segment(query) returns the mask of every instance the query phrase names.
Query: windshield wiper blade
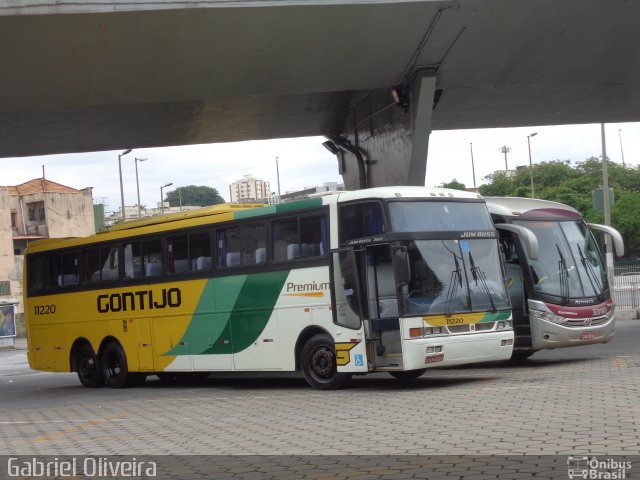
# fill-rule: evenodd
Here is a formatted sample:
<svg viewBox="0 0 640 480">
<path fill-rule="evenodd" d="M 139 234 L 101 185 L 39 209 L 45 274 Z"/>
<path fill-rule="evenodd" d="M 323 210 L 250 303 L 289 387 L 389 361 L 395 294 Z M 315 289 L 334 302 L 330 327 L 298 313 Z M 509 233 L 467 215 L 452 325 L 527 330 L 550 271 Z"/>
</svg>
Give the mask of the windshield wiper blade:
<svg viewBox="0 0 640 480">
<path fill-rule="evenodd" d="M 593 266 L 587 259 L 584 254 L 579 244 L 577 246 L 579 253 L 581 261 L 586 272 L 590 282 L 596 293 L 599 298 L 601 297 L 603 290 L 603 286 L 598 275 Z"/>
<path fill-rule="evenodd" d="M 451 316 L 453 312 L 453 303 L 456 297 L 457 292 L 458 288 L 462 288 L 462 278 L 460 270 L 459 262 L 457 256 L 452 251 L 453 259 L 454 257 L 455 269 L 451 272 L 451 276 L 447 293 L 446 302 L 447 300 L 447 307 L 445 313 L 446 316 Z"/>
<path fill-rule="evenodd" d="M 492 310 L 494 312 L 498 311 L 493 299 L 493 295 L 489 286 L 485 272 L 475 265 L 471 252 L 469 252 L 469 260 L 471 268 L 470 268 L 472 276 L 478 286 L 478 282 L 486 294 L 491 304 Z"/>
<path fill-rule="evenodd" d="M 562 301 L 568 302 L 570 293 L 569 289 L 568 270 L 565 259 L 557 243 L 556 246 L 560 259 L 558 263 L 558 270 L 560 285 L 560 292 Z"/>
</svg>

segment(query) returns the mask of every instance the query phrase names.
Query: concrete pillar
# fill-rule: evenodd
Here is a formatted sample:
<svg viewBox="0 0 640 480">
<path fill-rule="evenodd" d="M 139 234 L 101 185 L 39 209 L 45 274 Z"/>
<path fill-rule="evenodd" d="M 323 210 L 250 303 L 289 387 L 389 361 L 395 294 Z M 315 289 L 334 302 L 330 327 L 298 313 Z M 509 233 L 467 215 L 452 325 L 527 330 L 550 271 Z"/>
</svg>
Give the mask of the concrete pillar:
<svg viewBox="0 0 640 480">
<path fill-rule="evenodd" d="M 328 137 L 341 149 L 337 159 L 342 163 L 342 172 L 345 185 L 349 190 L 365 187 L 400 185 L 424 186 L 425 178 L 429 136 L 431 131 L 431 120 L 436 89 L 436 78 L 432 76 L 418 76 L 406 90 L 400 94 L 400 104 L 395 102 L 390 89 L 372 91 L 364 95 L 352 99 L 348 115 L 342 134 Z M 365 178 L 361 180 L 363 173 Z"/>
</svg>

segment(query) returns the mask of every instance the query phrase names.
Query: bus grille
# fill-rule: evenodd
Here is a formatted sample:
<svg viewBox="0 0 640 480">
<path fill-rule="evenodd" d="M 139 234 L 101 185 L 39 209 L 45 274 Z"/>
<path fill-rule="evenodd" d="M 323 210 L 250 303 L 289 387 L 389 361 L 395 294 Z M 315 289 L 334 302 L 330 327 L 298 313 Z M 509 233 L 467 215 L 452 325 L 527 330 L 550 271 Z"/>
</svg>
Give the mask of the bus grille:
<svg viewBox="0 0 640 480">
<path fill-rule="evenodd" d="M 482 331 L 494 330 L 495 322 L 488 322 L 486 323 L 480 323 L 468 325 L 452 325 L 446 326 L 451 334 L 457 334 L 472 333 Z M 473 329 L 471 328 L 473 325 Z"/>
<path fill-rule="evenodd" d="M 599 317 L 588 319 L 573 319 L 569 318 L 564 321 L 564 325 L 570 327 L 575 327 L 596 326 L 606 324 L 609 319 L 605 316 Z M 584 322 L 587 320 L 592 320 L 588 325 Z"/>
</svg>

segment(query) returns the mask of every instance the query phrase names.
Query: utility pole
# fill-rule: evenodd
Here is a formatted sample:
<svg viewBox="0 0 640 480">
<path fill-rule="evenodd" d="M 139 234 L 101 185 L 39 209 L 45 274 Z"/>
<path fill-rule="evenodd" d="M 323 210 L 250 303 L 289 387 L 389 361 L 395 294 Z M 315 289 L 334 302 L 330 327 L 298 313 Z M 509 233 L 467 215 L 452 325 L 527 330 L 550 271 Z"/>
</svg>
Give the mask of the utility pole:
<svg viewBox="0 0 640 480">
<path fill-rule="evenodd" d="M 602 166 L 603 174 L 603 205 L 604 209 L 605 225 L 611 227 L 610 208 L 609 186 L 608 167 L 608 162 L 606 152 L 605 124 L 601 122 L 601 136 L 602 148 L 603 168 Z M 613 279 L 614 272 L 613 263 L 613 257 L 611 237 L 609 235 L 605 235 L 605 245 L 606 251 L 605 256 L 607 269 L 610 281 Z"/>
</svg>

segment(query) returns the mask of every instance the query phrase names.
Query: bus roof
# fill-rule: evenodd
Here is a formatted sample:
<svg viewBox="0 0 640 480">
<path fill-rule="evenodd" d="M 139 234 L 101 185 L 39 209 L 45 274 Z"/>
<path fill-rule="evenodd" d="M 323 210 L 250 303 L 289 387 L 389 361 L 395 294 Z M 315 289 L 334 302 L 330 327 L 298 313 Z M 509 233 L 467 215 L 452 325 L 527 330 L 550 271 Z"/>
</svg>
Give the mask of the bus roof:
<svg viewBox="0 0 640 480">
<path fill-rule="evenodd" d="M 27 248 L 26 254 L 38 252 L 119 240 L 135 235 L 145 235 L 185 228 L 195 227 L 235 220 L 320 207 L 329 203 L 371 198 L 421 198 L 446 199 L 470 199 L 483 200 L 479 194 L 464 191 L 439 188 L 395 186 L 397 187 L 381 187 L 355 191 L 344 191 L 325 196 L 317 197 L 274 205 L 244 204 L 231 204 L 217 205 L 200 209 L 157 216 L 151 218 L 129 221 L 116 225 L 107 231 L 84 237 L 47 239 L 31 242 Z"/>
<path fill-rule="evenodd" d="M 570 206 L 556 202 L 546 200 L 515 197 L 484 197 L 490 213 L 505 216 L 505 217 L 563 219 L 574 219 L 581 218 L 580 212 L 574 208 Z"/>
</svg>

